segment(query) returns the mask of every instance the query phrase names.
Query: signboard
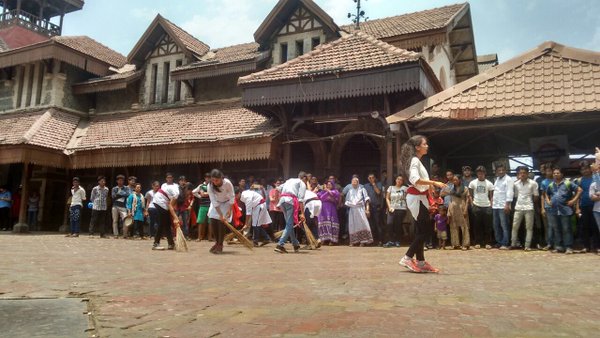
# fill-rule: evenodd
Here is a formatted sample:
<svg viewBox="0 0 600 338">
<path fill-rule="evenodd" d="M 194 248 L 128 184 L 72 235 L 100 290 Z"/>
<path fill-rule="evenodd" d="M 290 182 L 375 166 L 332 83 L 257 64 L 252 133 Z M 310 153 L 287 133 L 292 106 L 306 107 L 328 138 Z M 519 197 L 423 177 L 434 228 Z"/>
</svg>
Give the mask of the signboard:
<svg viewBox="0 0 600 338">
<path fill-rule="evenodd" d="M 540 164 L 547 163 L 551 163 L 560 167 L 565 168 L 569 166 L 569 162 L 568 139 L 566 135 L 555 135 L 557 136 L 552 136 L 537 138 L 530 138 L 530 145 L 533 159 L 534 167 L 538 168 Z"/>
</svg>

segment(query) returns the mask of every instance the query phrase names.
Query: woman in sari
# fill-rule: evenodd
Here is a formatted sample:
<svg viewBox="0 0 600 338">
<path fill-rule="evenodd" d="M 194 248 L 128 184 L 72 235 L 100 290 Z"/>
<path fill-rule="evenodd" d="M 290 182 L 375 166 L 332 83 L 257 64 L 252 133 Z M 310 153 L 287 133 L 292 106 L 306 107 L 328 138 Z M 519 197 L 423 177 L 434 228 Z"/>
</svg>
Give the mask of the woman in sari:
<svg viewBox="0 0 600 338">
<path fill-rule="evenodd" d="M 453 178 L 452 182 L 454 186 L 450 193 L 451 201 L 448 210 L 448 215 L 450 227 L 450 231 L 451 243 L 454 249 L 468 250 L 470 246 L 469 224 L 468 215 L 467 202 L 469 195 L 469 191 L 462 183 L 460 176 L 456 175 Z M 462 233 L 462 248 L 460 244 L 459 228 Z"/>
<path fill-rule="evenodd" d="M 318 220 L 318 230 L 320 241 L 329 245 L 333 245 L 338 243 L 339 231 L 340 226 L 337 211 L 340 195 L 339 191 L 335 189 L 335 185 L 333 181 L 328 181 L 325 186 L 324 189 L 318 192 L 318 196 L 322 203 L 322 208 Z"/>
<path fill-rule="evenodd" d="M 345 205 L 349 208 L 348 219 L 348 225 L 350 237 L 350 246 L 354 246 L 360 244 L 361 247 L 372 243 L 373 239 L 371 229 L 369 225 L 368 218 L 370 211 L 369 203 L 370 199 L 365 189 L 359 185 L 359 181 L 357 177 L 352 178 L 352 185 L 351 187 L 346 195 Z"/>
</svg>

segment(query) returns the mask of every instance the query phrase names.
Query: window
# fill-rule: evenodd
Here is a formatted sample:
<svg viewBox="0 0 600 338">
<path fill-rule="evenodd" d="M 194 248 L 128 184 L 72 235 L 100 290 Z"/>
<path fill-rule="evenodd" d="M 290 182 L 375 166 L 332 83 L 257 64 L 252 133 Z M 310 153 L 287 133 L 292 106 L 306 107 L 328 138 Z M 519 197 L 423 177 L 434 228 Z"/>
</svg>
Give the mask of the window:
<svg viewBox="0 0 600 338">
<path fill-rule="evenodd" d="M 299 56 L 304 54 L 304 42 L 301 40 L 297 41 L 296 42 L 296 56 Z"/>
<path fill-rule="evenodd" d="M 40 105 L 41 104 L 43 84 L 45 72 L 45 63 L 41 62 L 43 63 L 40 63 L 38 77 L 36 95 L 36 100 L 35 105 Z"/>
<path fill-rule="evenodd" d="M 162 103 L 166 103 L 168 102 L 169 82 L 170 62 L 165 62 L 164 64 L 163 71 L 162 92 L 162 97 L 161 101 Z"/>
<path fill-rule="evenodd" d="M 157 82 L 157 80 L 158 64 L 152 64 L 151 73 L 151 78 L 149 98 L 149 103 L 152 104 L 156 103 Z"/>
<path fill-rule="evenodd" d="M 283 63 L 287 62 L 288 58 L 288 47 L 287 43 L 283 43 L 280 45 L 281 57 L 281 62 L 279 63 Z"/>
<path fill-rule="evenodd" d="M 31 64 L 27 66 L 27 67 L 29 71 L 28 75 L 27 84 L 27 91 L 25 105 L 27 106 L 31 106 L 32 101 L 31 103 L 33 92 L 33 86 L 35 71 L 35 64 Z"/>
<path fill-rule="evenodd" d="M 312 37 L 311 44 L 311 49 L 314 50 L 319 44 L 320 46 L 320 37 L 314 37 L 313 39 Z"/>
<path fill-rule="evenodd" d="M 174 101 L 177 102 L 181 100 L 181 81 L 176 81 L 175 84 Z M 182 64 L 182 60 L 177 60 L 176 63 L 176 67 L 180 67 Z"/>
<path fill-rule="evenodd" d="M 17 100 L 15 108 L 19 108 L 21 105 L 22 101 L 22 97 L 24 84 L 25 66 L 22 66 L 18 68 L 17 84 Z"/>
</svg>

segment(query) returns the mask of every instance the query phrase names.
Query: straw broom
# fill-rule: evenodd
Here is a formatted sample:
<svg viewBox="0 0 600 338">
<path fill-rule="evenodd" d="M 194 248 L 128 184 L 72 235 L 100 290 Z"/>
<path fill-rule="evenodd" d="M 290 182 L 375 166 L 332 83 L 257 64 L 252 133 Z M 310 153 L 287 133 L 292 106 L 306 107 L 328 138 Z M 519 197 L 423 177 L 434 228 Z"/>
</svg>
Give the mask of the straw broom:
<svg viewBox="0 0 600 338">
<path fill-rule="evenodd" d="M 318 244 L 314 236 L 305 221 L 302 222 L 304 230 L 305 231 L 309 246 L 314 250 L 317 249 Z"/>
<path fill-rule="evenodd" d="M 228 222 L 224 222 L 224 223 L 231 231 L 241 244 L 242 244 L 250 250 L 253 250 L 253 243 L 248 239 L 240 232 Z"/>
<path fill-rule="evenodd" d="M 233 242 L 234 237 L 235 239 L 235 235 L 233 232 L 228 234 L 224 237 L 224 241 L 228 243 L 229 244 L 235 244 L 235 242 Z"/>
<path fill-rule="evenodd" d="M 175 247 L 176 251 L 181 252 L 187 252 L 188 248 L 186 240 L 184 236 L 184 234 L 180 226 L 179 227 L 178 225 L 176 234 Z"/>
<path fill-rule="evenodd" d="M 274 237 L 277 239 L 281 238 L 283 234 L 284 231 L 282 230 L 283 231 L 279 231 L 275 233 L 274 232 Z"/>
</svg>

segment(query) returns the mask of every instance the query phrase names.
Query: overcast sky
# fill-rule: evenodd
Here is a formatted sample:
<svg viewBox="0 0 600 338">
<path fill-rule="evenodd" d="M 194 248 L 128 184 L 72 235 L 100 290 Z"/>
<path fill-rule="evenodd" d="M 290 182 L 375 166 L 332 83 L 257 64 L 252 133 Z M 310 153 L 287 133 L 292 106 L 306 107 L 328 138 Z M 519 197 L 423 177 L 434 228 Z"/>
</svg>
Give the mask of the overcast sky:
<svg viewBox="0 0 600 338">
<path fill-rule="evenodd" d="M 66 15 L 63 35 L 87 35 L 126 55 L 134 46 L 158 12 L 213 48 L 253 41 L 253 33 L 278 1 L 276 0 L 86 0 L 84 10 Z M 476 45 L 478 55 L 498 52 L 501 62 L 535 47 L 544 41 L 551 40 L 575 47 L 600 51 L 600 0 L 471 0 L 471 5 Z M 363 7 L 369 17 L 374 19 L 438 7 L 461 2 L 449 0 L 362 0 Z M 354 0 L 316 0 L 315 2 L 332 16 L 338 25 L 350 24 L 347 13 L 356 9 Z"/>
</svg>

